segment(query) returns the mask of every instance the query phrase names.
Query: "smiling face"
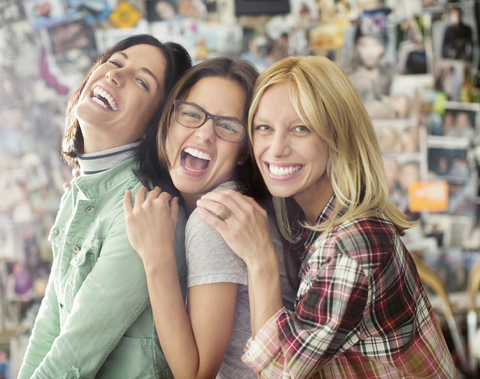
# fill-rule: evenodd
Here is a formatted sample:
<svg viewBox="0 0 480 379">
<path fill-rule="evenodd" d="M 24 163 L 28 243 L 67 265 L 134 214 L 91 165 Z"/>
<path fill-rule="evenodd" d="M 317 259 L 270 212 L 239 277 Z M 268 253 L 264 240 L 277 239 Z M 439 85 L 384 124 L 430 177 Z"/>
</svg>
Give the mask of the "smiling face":
<svg viewBox="0 0 480 379">
<path fill-rule="evenodd" d="M 314 221 L 333 194 L 331 182 L 326 171 L 329 154 L 328 144 L 312 129 L 303 122 L 297 113 L 292 103 L 288 90 L 287 83 L 273 84 L 264 93 L 259 102 L 257 111 L 253 119 L 253 146 L 256 161 L 265 182 L 272 195 L 283 198 L 293 196 L 306 215 L 310 222 Z"/>
<path fill-rule="evenodd" d="M 196 200 L 219 185 L 231 179 L 237 165 L 242 163 L 246 152 L 246 138 L 236 143 L 224 141 L 215 135 L 212 120 L 207 120 L 200 128 L 188 128 L 181 125 L 172 117 L 166 141 L 166 150 L 168 159 L 171 164 L 170 174 L 174 184 L 186 202 L 188 211 L 189 204 L 194 204 Z M 190 103 L 194 103 L 213 115 L 231 117 L 243 122 L 245 99 L 245 92 L 237 82 L 218 77 L 206 77 L 197 82 L 190 90 L 185 100 Z"/>
<path fill-rule="evenodd" d="M 150 45 L 142 44 L 130 47 L 122 51 L 114 53 L 107 62 L 101 65 L 92 73 L 83 90 L 76 108 L 76 114 L 83 134 L 85 153 L 90 153 L 104 150 L 120 146 L 137 141 L 143 136 L 146 126 L 162 101 L 164 94 L 164 80 L 166 64 L 166 60 L 162 52 L 156 47 Z"/>
</svg>

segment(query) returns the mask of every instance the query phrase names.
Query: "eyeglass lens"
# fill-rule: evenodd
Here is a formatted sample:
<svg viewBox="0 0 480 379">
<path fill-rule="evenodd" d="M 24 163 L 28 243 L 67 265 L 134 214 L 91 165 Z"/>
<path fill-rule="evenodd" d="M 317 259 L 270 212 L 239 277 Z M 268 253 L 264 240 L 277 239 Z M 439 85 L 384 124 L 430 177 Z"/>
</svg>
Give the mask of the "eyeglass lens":
<svg viewBox="0 0 480 379">
<path fill-rule="evenodd" d="M 175 117 L 177 122 L 186 127 L 195 128 L 202 126 L 206 121 L 209 118 L 213 119 L 215 134 L 222 139 L 231 142 L 239 141 L 244 136 L 244 125 L 230 118 L 215 116 L 207 114 L 204 110 L 191 104 L 185 103 L 176 104 L 175 111 Z"/>
</svg>

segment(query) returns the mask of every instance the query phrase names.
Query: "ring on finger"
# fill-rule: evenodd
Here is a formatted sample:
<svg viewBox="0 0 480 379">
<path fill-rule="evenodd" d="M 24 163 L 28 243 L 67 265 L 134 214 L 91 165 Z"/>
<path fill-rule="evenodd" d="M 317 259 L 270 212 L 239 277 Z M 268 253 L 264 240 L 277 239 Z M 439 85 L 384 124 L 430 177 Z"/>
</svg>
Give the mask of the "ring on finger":
<svg viewBox="0 0 480 379">
<path fill-rule="evenodd" d="M 231 216 L 231 212 L 229 208 L 225 207 L 218 213 L 218 218 L 224 221 L 230 217 Z"/>
</svg>

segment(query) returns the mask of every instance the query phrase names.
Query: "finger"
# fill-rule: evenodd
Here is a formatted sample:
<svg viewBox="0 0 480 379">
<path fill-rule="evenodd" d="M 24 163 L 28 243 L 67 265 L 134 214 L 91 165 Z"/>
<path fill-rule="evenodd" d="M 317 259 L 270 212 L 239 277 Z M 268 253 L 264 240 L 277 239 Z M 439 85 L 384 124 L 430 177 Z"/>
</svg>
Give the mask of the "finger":
<svg viewBox="0 0 480 379">
<path fill-rule="evenodd" d="M 152 191 L 150 191 L 147 197 L 148 200 L 152 200 L 157 198 L 161 193 L 161 187 L 160 189 L 157 185 Z"/>
<path fill-rule="evenodd" d="M 198 209 L 198 214 L 203 221 L 204 221 L 215 229 L 223 236 L 222 232 L 223 233 L 226 231 L 228 227 L 226 223 L 218 218 L 216 215 L 205 209 L 201 208 Z"/>
<path fill-rule="evenodd" d="M 168 193 L 168 192 L 164 192 L 160 194 L 159 197 L 160 198 L 167 202 L 168 204 L 172 198 L 171 194 Z"/>
<path fill-rule="evenodd" d="M 66 182 L 64 183 L 63 184 L 63 188 L 64 190 L 68 189 L 71 185 L 71 182 Z"/>
<path fill-rule="evenodd" d="M 123 205 L 124 211 L 125 213 L 129 213 L 133 210 L 132 209 L 131 190 L 126 190 L 124 194 L 123 201 Z"/>
<path fill-rule="evenodd" d="M 199 199 L 196 204 L 199 208 L 200 209 L 204 209 L 211 213 L 212 213 L 218 216 L 218 214 L 227 206 L 217 201 L 216 201 L 205 199 Z"/>
<path fill-rule="evenodd" d="M 147 191 L 146 187 L 144 187 L 142 186 L 137 192 L 135 196 L 135 205 L 142 205 L 145 199 L 145 195 Z"/>
</svg>

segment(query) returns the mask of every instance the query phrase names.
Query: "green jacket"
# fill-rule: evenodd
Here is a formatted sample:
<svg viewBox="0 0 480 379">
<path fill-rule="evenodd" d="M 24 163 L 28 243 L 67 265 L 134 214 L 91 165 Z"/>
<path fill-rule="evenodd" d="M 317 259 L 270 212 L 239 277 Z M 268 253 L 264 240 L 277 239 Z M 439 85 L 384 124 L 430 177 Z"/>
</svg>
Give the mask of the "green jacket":
<svg viewBox="0 0 480 379">
<path fill-rule="evenodd" d="M 18 378 L 67 379 L 89 378 L 132 379 L 168 378 L 172 375 L 159 345 L 148 295 L 146 279 L 142 261 L 130 244 L 127 236 L 122 201 L 126 189 L 132 190 L 132 197 L 142 185 L 132 171 L 135 166 L 135 158 L 130 158 L 124 162 L 109 170 L 89 176 L 81 176 L 73 180 L 71 185 L 62 198 L 59 212 L 49 237 L 53 248 L 54 260 L 45 296 L 41 304 Z M 179 275 L 184 296 L 186 289 L 186 269 L 184 245 L 185 213 L 181 210 L 176 234 L 175 247 Z"/>
</svg>

